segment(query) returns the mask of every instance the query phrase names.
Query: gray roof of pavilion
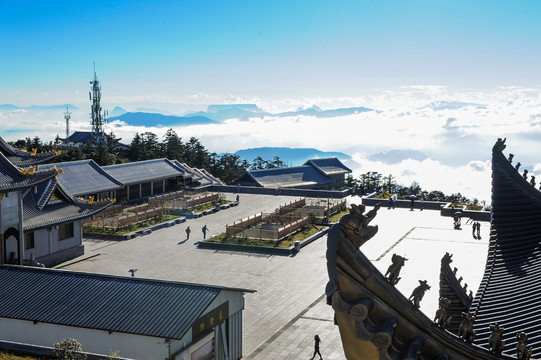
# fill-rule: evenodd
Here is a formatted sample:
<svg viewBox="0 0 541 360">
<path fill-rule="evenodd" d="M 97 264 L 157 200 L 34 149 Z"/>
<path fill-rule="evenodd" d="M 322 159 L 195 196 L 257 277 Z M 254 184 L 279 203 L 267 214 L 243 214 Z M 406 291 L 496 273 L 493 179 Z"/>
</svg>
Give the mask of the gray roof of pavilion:
<svg viewBox="0 0 541 360">
<path fill-rule="evenodd" d="M 301 166 L 247 171 L 245 174 L 260 186 L 273 188 L 284 187 L 299 187 L 323 185 L 336 182 L 334 180 L 325 176 L 319 172 L 314 167 L 307 165 Z"/>
<path fill-rule="evenodd" d="M 181 170 L 186 172 L 186 178 L 193 178 L 193 180 L 197 180 L 201 177 L 194 171 L 194 169 L 189 166 L 185 163 L 182 163 L 177 160 L 171 160 L 171 162 L 175 164 L 175 166 L 179 167 Z"/>
<path fill-rule="evenodd" d="M 158 159 L 119 164 L 104 166 L 101 168 L 111 176 L 126 185 L 130 185 L 145 182 L 177 177 L 185 176 L 186 172 L 169 160 L 164 158 Z"/>
<path fill-rule="evenodd" d="M 253 292 L 252 290 L 238 289 L 130 277 L 126 277 L 41 268 L 0 265 L 0 285 L 3 295 L 0 299 L 0 317 L 100 330 L 174 339 L 181 339 L 222 290 L 242 292 Z"/>
<path fill-rule="evenodd" d="M 352 171 L 341 162 L 338 158 L 334 157 L 327 158 L 320 158 L 310 159 L 303 165 L 310 165 L 312 166 L 327 176 L 351 173 Z"/>
<path fill-rule="evenodd" d="M 214 184 L 221 185 L 225 185 L 225 183 L 210 173 L 205 169 L 196 169 L 201 173 Z"/>
<path fill-rule="evenodd" d="M 62 223 L 70 222 L 92 216 L 111 204 L 111 200 L 99 201 L 94 201 L 91 205 L 87 201 L 76 198 L 68 193 L 64 187 L 54 178 L 45 183 L 42 183 L 36 186 L 36 191 L 29 191 L 23 199 L 23 225 L 24 231 L 30 231 Z"/>
<path fill-rule="evenodd" d="M 122 189 L 124 186 L 121 182 L 114 178 L 106 172 L 96 163 L 92 160 L 82 160 L 78 161 L 53 164 L 64 171 L 58 177 L 59 181 L 66 190 L 71 194 L 75 196 L 83 196 L 102 192 Z M 37 168 L 41 169 L 44 165 L 41 165 Z"/>
</svg>

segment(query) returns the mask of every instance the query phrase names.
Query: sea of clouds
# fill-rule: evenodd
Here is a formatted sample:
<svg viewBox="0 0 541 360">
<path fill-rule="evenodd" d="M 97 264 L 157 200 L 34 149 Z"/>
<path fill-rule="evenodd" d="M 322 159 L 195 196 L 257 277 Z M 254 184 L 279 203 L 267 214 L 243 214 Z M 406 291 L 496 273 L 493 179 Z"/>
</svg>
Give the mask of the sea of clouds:
<svg viewBox="0 0 541 360">
<path fill-rule="evenodd" d="M 375 110 L 336 118 L 320 118 L 309 116 L 280 117 L 276 116 L 255 117 L 245 121 L 230 119 L 218 124 L 180 126 L 173 129 L 185 140 L 195 136 L 210 151 L 219 153 L 264 146 L 291 147 L 311 147 L 326 151 L 341 151 L 353 157 L 347 163 L 356 178 L 366 171 L 376 171 L 384 175 L 392 174 L 400 184 L 409 185 L 415 180 L 425 190 L 440 190 L 446 193 L 460 193 L 469 197 L 490 202 L 491 149 L 497 138 L 506 136 L 508 147 L 504 153 L 515 153 L 515 162 L 519 161 L 541 180 L 541 88 L 508 87 L 484 92 L 454 92 L 443 86 L 409 86 L 392 91 L 375 90 L 366 95 L 357 97 L 330 97 L 270 100 L 230 96 L 222 98 L 199 94 L 191 99 L 192 103 L 178 105 L 174 101 L 158 103 L 147 102 L 143 106 L 161 109 L 165 113 L 182 115 L 190 107 L 198 111 L 206 104 L 253 103 L 268 112 L 275 113 L 314 106 L 327 109 L 364 106 Z M 0 135 L 8 140 L 13 140 L 37 136 L 46 141 L 65 136 L 65 122 L 61 110 L 0 110 Z M 118 120 L 105 126 L 107 133 L 112 132 L 125 143 L 129 144 L 135 133 L 152 132 L 162 138 L 168 127 L 132 127 Z M 403 159 L 395 164 L 369 160 L 370 155 L 391 150 L 417 150 L 427 155 L 425 160 Z M 89 113 L 90 104 L 81 104 L 79 110 L 73 110 L 70 130 L 90 131 Z M 121 106 L 131 112 L 142 105 L 140 102 L 111 103 L 111 107 Z"/>
</svg>

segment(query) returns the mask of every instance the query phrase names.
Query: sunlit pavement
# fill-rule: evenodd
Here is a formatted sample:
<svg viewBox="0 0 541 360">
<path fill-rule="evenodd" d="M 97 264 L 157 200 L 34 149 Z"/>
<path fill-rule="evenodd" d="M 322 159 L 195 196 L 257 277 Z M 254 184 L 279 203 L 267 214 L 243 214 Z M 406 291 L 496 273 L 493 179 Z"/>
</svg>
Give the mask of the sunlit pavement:
<svg viewBox="0 0 541 360">
<path fill-rule="evenodd" d="M 326 271 L 326 236 L 312 243 L 293 256 L 281 256 L 197 249 L 196 243 L 203 238 L 201 229 L 205 224 L 209 229 L 208 237 L 225 231 L 225 225 L 262 211 L 266 213 L 294 199 L 294 197 L 240 194 L 240 206 L 228 209 L 126 241 L 85 240 L 85 256 L 61 265 L 65 269 L 129 276 L 128 269 L 137 269 L 136 276 L 141 277 L 226 286 L 257 290 L 255 294 L 247 294 L 244 315 L 244 327 L 243 352 L 248 359 L 286 359 L 309 358 L 313 355 L 314 335 L 318 334 L 321 339 L 320 349 L 324 359 L 344 359 L 338 328 L 333 323 L 333 311 L 325 302 L 324 290 L 328 279 Z M 489 224 L 481 221 L 482 240 L 474 240 L 471 235 L 471 225 L 463 218 L 463 230 L 454 230 L 451 218 L 441 217 L 439 211 L 398 209 L 381 208 L 373 222 L 379 226 L 378 234 L 368 242 L 361 249 L 380 271 L 385 273 L 394 252 L 409 259 L 401 272 L 401 279 L 397 287 L 407 298 L 418 284 L 418 280 L 426 280 L 431 287 L 421 302 L 421 310 L 432 319 L 437 308 L 440 261 L 445 252 L 452 253 L 454 262 L 450 265 L 458 268 L 457 276 L 462 276 L 469 289 L 476 290 L 483 274 L 488 244 Z M 190 226 L 192 233 L 186 242 L 185 226 Z M 360 203 L 360 197 L 347 198 L 350 203 Z M 232 200 L 236 194 L 227 194 Z"/>
</svg>

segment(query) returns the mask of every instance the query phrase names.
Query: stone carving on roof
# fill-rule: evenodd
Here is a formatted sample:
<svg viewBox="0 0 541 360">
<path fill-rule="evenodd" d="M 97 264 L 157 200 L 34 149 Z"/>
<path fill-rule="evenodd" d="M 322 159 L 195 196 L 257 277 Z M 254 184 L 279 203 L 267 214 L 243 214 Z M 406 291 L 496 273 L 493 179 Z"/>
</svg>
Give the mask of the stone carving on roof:
<svg viewBox="0 0 541 360">
<path fill-rule="evenodd" d="M 348 360 L 382 359 L 395 360 L 411 359 L 494 360 L 495 354 L 487 348 L 489 333 L 486 312 L 479 311 L 479 306 L 490 294 L 479 290 L 473 302 L 457 278 L 457 273 L 451 269 L 452 255 L 448 253 L 442 258 L 442 274 L 440 278 L 440 289 L 442 281 L 451 294 L 462 302 L 472 304 L 471 309 L 466 308 L 456 317 L 460 325 L 456 331 L 450 332 L 449 326 L 439 326 L 449 321 L 452 302 L 447 306 L 447 301 L 442 299 L 440 308 L 446 309 L 447 318 L 438 316 L 433 320 L 422 313 L 418 307 L 421 295 L 416 296 L 412 293 L 409 300 L 369 261 L 359 248 L 367 241 L 377 235 L 377 226 L 371 224 L 377 214 L 378 207 L 368 212 L 362 204 L 350 207 L 350 212 L 329 230 L 327 244 L 327 266 L 329 281 L 325 290 L 328 304 L 332 306 L 335 314 L 335 322 L 339 328 L 345 355 Z M 490 283 L 489 275 L 494 275 L 491 269 L 503 260 L 489 257 L 483 285 Z M 532 188 L 517 172 L 513 170 L 515 181 L 523 181 L 531 192 Z M 511 360 L 510 355 L 506 349 L 497 358 Z M 505 140 L 500 139 L 495 148 L 505 150 Z M 426 292 L 429 285 L 424 281 L 420 281 L 420 288 Z M 500 307 L 503 298 L 489 303 Z M 493 222 L 498 220 L 503 214 L 493 214 Z M 510 162 L 503 156 L 507 167 L 514 170 Z M 521 230 L 513 229 L 507 232 L 512 236 Z M 528 291 L 522 287 L 520 291 L 514 291 L 518 295 Z M 497 275 L 505 273 L 504 269 L 499 268 Z M 513 312 L 505 311 L 507 317 L 513 316 Z M 492 246 L 489 251 L 494 252 L 498 246 Z M 502 336 L 502 341 L 507 341 L 505 332 Z M 491 349 L 498 349 L 496 341 Z M 505 177 L 504 183 L 509 185 L 509 180 Z M 452 298 L 440 294 L 440 298 Z M 535 325 L 538 321 L 529 321 Z M 501 294 L 501 290 L 494 294 Z M 505 326 L 505 322 L 499 322 Z"/>
</svg>

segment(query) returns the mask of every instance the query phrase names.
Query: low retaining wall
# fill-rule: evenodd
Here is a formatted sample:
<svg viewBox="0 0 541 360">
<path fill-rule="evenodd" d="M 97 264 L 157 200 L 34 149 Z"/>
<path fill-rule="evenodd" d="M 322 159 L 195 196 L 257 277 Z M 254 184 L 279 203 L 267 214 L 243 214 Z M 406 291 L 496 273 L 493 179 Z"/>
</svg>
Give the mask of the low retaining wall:
<svg viewBox="0 0 541 360">
<path fill-rule="evenodd" d="M 423 209 L 430 210 L 440 210 L 440 216 L 453 217 L 455 212 L 460 211 L 462 212 L 462 217 L 470 218 L 479 221 L 490 221 L 491 215 L 491 211 L 479 210 L 481 211 L 473 210 L 466 210 L 465 207 L 459 208 L 450 208 L 451 204 L 446 202 L 424 201 L 423 204 Z M 362 197 L 362 204 L 369 206 L 374 206 L 380 202 L 382 208 L 389 208 L 389 203 L 388 199 L 375 199 L 377 198 Z M 411 208 L 411 200 L 396 200 L 396 208 Z M 420 209 L 420 202 L 417 198 L 414 203 L 414 209 Z"/>
<path fill-rule="evenodd" d="M 84 255 L 84 245 L 80 245 L 75 247 L 56 252 L 52 254 L 36 258 L 36 261 L 43 263 L 45 267 L 49 268 L 57 265 L 66 261 L 73 259 L 82 255 Z"/>
<path fill-rule="evenodd" d="M 296 252 L 294 244 L 288 248 L 278 248 L 272 247 L 254 246 L 246 245 L 228 244 L 206 241 L 198 241 L 197 247 L 203 249 L 214 249 L 221 250 L 251 252 L 268 254 L 277 255 L 290 255 Z M 329 228 L 325 228 L 317 233 L 305 239 L 304 241 L 300 242 L 299 247 L 301 248 L 322 237 L 328 233 Z"/>
<path fill-rule="evenodd" d="M 352 194 L 352 189 L 348 189 L 340 191 L 334 190 L 320 190 L 304 189 L 282 188 L 278 189 L 274 188 L 252 187 L 248 186 L 240 186 L 240 189 L 236 186 L 220 185 L 210 185 L 192 189 L 199 192 L 206 191 L 210 191 L 230 193 L 237 193 L 237 192 L 249 194 L 279 195 L 303 197 L 322 198 L 343 198 Z"/>
</svg>

